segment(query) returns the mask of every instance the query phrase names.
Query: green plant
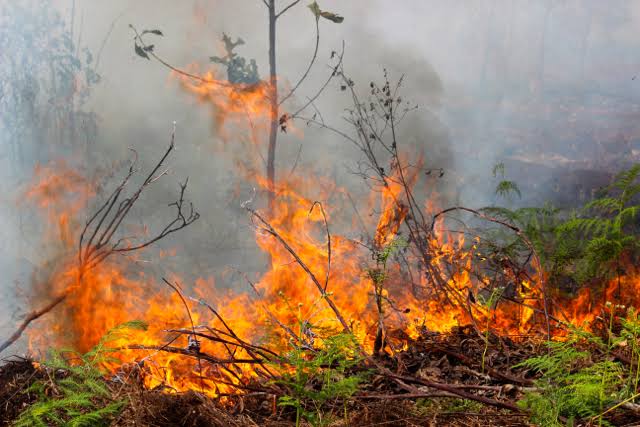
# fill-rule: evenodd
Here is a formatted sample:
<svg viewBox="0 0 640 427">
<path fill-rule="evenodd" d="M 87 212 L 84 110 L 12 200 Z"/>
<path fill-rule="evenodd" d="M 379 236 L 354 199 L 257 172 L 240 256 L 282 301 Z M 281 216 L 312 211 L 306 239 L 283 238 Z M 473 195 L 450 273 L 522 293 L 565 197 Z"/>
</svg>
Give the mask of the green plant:
<svg viewBox="0 0 640 427">
<path fill-rule="evenodd" d="M 146 324 L 138 320 L 117 326 L 105 334 L 96 346 L 84 354 L 69 350 L 51 350 L 48 360 L 41 365 L 49 375 L 48 379 L 35 382 L 25 391 L 37 395 L 37 401 L 25 409 L 14 424 L 15 427 L 31 427 L 64 426 L 75 427 L 108 425 L 109 421 L 120 411 L 125 404 L 125 400 L 112 401 L 110 391 L 102 378 L 104 374 L 101 367 L 106 363 L 114 360 L 109 355 L 112 351 L 108 345 L 124 337 L 127 329 L 146 330 Z"/>
<path fill-rule="evenodd" d="M 341 333 L 329 337 L 323 340 L 321 349 L 311 349 L 294 346 L 292 350 L 284 356 L 284 361 L 292 367 L 292 372 L 285 373 L 282 379 L 277 381 L 288 389 L 290 394 L 279 398 L 279 405 L 296 408 L 296 426 L 300 426 L 301 418 L 305 419 L 314 426 L 327 425 L 331 420 L 331 416 L 324 413 L 323 406 L 328 403 L 348 398 L 354 394 L 365 377 L 365 374 L 351 372 L 351 369 L 361 362 L 355 338 L 351 335 Z"/>
<path fill-rule="evenodd" d="M 546 204 L 540 207 L 532 207 L 510 208 L 499 206 L 484 207 L 481 211 L 492 216 L 517 226 L 534 248 L 539 257 L 541 262 L 547 271 L 555 271 L 556 230 L 562 222 L 561 216 L 562 212 L 550 204 Z M 513 257 L 530 250 L 519 236 L 501 227 L 488 233 L 483 240 L 485 254 Z M 521 198 L 522 194 L 517 184 L 513 181 L 505 179 L 506 171 L 504 163 L 497 163 L 492 170 L 493 177 L 500 179 L 495 188 L 495 194 L 511 201 L 513 193 Z"/>
<path fill-rule="evenodd" d="M 619 337 L 626 343 L 628 344 L 631 350 L 631 359 L 635 361 L 635 372 L 633 372 L 634 366 L 633 362 L 630 368 L 630 373 L 628 381 L 628 388 L 635 393 L 640 383 L 640 346 L 638 342 L 640 338 L 640 320 L 638 317 L 638 312 L 633 307 L 628 310 L 627 315 L 621 322 L 622 329 Z"/>
<path fill-rule="evenodd" d="M 407 246 L 406 240 L 397 238 L 392 241 L 380 249 L 374 249 L 373 256 L 376 262 L 376 266 L 367 270 L 367 274 L 373 283 L 375 300 L 378 317 L 378 326 L 375 339 L 373 353 L 377 354 L 384 349 L 385 344 L 384 339 L 384 302 L 385 298 L 384 291 L 385 282 L 387 277 L 387 264 L 390 257 Z"/>
<path fill-rule="evenodd" d="M 637 228 L 634 224 L 640 211 L 638 199 L 640 192 L 640 164 L 618 174 L 612 184 L 602 190 L 600 196 L 573 212 L 562 211 L 550 205 L 512 209 L 496 206 L 482 208 L 483 212 L 513 224 L 519 228 L 536 250 L 544 269 L 552 282 L 563 277 L 572 279 L 578 285 L 595 278 L 608 279 L 614 272 L 620 279 L 622 262 L 625 254 L 635 254 L 640 248 Z M 482 251 L 489 259 L 505 257 L 514 259 L 527 253 L 528 249 L 519 236 L 498 229 L 485 231 Z M 496 187 L 496 194 L 507 197 L 512 193 L 520 194 L 517 186 L 510 181 L 501 181 Z M 498 163 L 493 170 L 494 176 L 504 176 L 504 165 Z"/>
<path fill-rule="evenodd" d="M 501 288 L 494 288 L 487 297 L 483 297 L 483 293 L 478 295 L 478 301 L 481 306 L 485 308 L 486 312 L 486 320 L 484 338 L 484 346 L 481 363 L 482 372 L 485 372 L 486 355 L 487 355 L 489 344 L 490 330 L 490 326 L 492 319 L 492 315 L 502 295 L 503 289 Z"/>
<path fill-rule="evenodd" d="M 498 178 L 501 179 L 496 186 L 495 193 L 500 196 L 510 198 L 512 194 L 516 194 L 520 199 L 522 196 L 521 192 L 517 184 L 513 181 L 505 179 L 506 169 L 504 163 L 501 162 L 494 165 L 492 172 L 494 178 Z"/>
<path fill-rule="evenodd" d="M 600 417 L 607 407 L 615 404 L 622 396 L 621 388 L 623 373 L 623 368 L 619 363 L 604 359 L 598 362 L 592 362 L 590 351 L 578 349 L 583 344 L 588 343 L 603 347 L 608 347 L 601 340 L 585 332 L 573 329 L 568 339 L 562 342 L 548 342 L 549 351 L 547 354 L 529 359 L 516 366 L 525 367 L 541 373 L 542 377 L 536 381 L 537 391 L 526 392 L 519 405 L 531 412 L 531 421 L 538 425 L 551 426 L 559 426 L 573 423 L 574 419 L 599 418 L 600 424 L 607 424 Z"/>
<path fill-rule="evenodd" d="M 612 356 L 614 349 L 629 346 L 632 360 L 640 362 L 640 349 L 637 341 L 640 336 L 640 321 L 637 310 L 629 308 L 624 316 L 616 316 L 616 312 L 626 308 L 607 303 L 608 314 L 605 340 L 589 332 L 569 326 L 569 334 L 563 342 L 548 342 L 548 354 L 528 359 L 515 367 L 527 367 L 540 373 L 541 377 L 536 381 L 536 389 L 525 393 L 519 404 L 531 412 L 531 421 L 539 425 L 556 426 L 571 423 L 577 419 L 591 419 L 601 425 L 609 425 L 603 416 L 613 411 L 628 402 L 635 401 L 640 395 L 637 391 L 640 377 L 637 363 L 622 364 L 613 360 Z M 619 324 L 620 332 L 615 334 Z"/>
<path fill-rule="evenodd" d="M 575 214 L 557 229 L 557 238 L 558 244 L 557 255 L 564 263 L 573 267 L 575 279 L 580 283 L 595 277 L 604 278 L 610 276 L 614 272 L 620 276 L 621 258 L 625 252 L 636 251 L 639 247 L 637 231 L 633 229 L 633 222 L 638 216 L 640 209 L 637 198 L 640 193 L 640 163 L 619 174 L 611 185 L 605 189 L 604 195 L 585 205 L 581 212 Z"/>
</svg>

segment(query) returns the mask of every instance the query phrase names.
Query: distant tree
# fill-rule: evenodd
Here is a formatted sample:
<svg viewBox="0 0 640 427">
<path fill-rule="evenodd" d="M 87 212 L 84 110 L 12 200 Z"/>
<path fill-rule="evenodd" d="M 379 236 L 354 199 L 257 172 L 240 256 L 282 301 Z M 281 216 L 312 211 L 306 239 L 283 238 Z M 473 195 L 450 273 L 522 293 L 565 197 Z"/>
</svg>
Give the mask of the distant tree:
<svg viewBox="0 0 640 427">
<path fill-rule="evenodd" d="M 101 80 L 94 67 L 94 57 L 89 49 L 81 49 L 75 41 L 70 27 L 53 5 L 51 0 L 29 0 L 0 3 L 0 50 L 4 53 L 0 58 L 0 138 L 10 150 L 9 155 L 14 174 L 27 165 L 27 160 L 32 156 L 41 161 L 47 161 L 51 152 L 60 150 L 63 145 L 73 149 L 75 143 L 84 141 L 96 131 L 96 116 L 86 108 L 92 87 Z"/>
</svg>

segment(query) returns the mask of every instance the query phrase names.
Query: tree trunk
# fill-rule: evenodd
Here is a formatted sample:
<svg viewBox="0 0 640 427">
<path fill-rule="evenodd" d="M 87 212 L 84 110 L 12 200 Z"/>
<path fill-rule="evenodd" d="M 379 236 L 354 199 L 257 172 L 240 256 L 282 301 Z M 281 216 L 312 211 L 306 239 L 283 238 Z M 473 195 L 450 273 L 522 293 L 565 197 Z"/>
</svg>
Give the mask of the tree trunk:
<svg viewBox="0 0 640 427">
<path fill-rule="evenodd" d="M 276 21 L 275 0 L 269 0 L 269 55 L 270 77 L 270 101 L 271 105 L 270 114 L 270 126 L 267 165 L 268 198 L 269 202 L 269 211 L 273 214 L 274 205 L 275 173 L 275 160 L 277 135 L 279 115 L 276 67 Z"/>
</svg>

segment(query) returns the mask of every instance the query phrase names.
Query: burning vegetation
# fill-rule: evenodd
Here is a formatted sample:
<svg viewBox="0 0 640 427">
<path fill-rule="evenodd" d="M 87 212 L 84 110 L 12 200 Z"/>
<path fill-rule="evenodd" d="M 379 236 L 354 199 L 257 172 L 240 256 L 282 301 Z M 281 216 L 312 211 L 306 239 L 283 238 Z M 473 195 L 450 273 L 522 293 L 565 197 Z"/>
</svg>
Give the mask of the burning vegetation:
<svg viewBox="0 0 640 427">
<path fill-rule="evenodd" d="M 23 192 L 22 203 L 43 213 L 43 251 L 56 255 L 34 275 L 32 309 L 0 348 L 2 353 L 26 334 L 32 358 L 9 360 L 0 369 L 0 423 L 11 425 L 188 425 L 192 426 L 307 425 L 361 426 L 370 425 L 622 425 L 640 420 L 640 321 L 636 309 L 640 287 L 638 232 L 640 165 L 624 170 L 580 208 L 572 211 L 550 207 L 512 208 L 507 201 L 521 192 L 502 163 L 494 168 L 497 195 L 509 206 L 469 207 L 446 203 L 454 197 L 439 190 L 446 171 L 427 167 L 429 155 L 399 138 L 405 117 L 421 112 L 402 92 L 404 76 L 396 80 L 385 71 L 380 82 L 354 82 L 343 64 L 344 50 L 330 53 L 327 79 L 299 106 L 288 104 L 317 61 L 320 27 L 342 23 L 344 18 L 313 3 L 310 8 L 317 35 L 314 56 L 299 82 L 288 87 L 276 75 L 273 61 L 268 78 L 260 78 L 255 62 L 239 57 L 234 49 L 244 43 L 224 35 L 225 55 L 211 61 L 228 69 L 223 79 L 219 67 L 203 72 L 198 65 L 178 69 L 159 54 L 163 31 L 133 29 L 135 54 L 169 69 L 172 80 L 212 114 L 212 130 L 224 141 L 217 153 L 235 163 L 243 201 L 240 205 L 267 266 L 257 278 L 243 271 L 241 266 L 228 269 L 238 283 L 230 289 L 205 276 L 192 281 L 166 270 L 158 274 L 143 267 L 158 242 L 189 237 L 190 226 L 201 218 L 184 179 L 158 221 L 135 223 L 146 215 L 139 203 L 156 184 L 187 173 L 171 166 L 177 137 L 175 123 L 165 149 L 153 153 L 153 166 L 145 166 L 134 149 L 130 164 L 100 186 L 93 177 L 62 160 L 38 168 Z M 360 197 L 328 176 L 295 164 L 284 172 L 275 168 L 277 131 L 303 138 L 308 127 L 349 143 L 360 155 L 354 173 L 368 191 Z M 349 99 L 344 129 L 327 122 L 314 103 L 327 89 L 335 87 Z M 267 0 L 270 27 L 298 1 L 279 11 Z"/>
</svg>

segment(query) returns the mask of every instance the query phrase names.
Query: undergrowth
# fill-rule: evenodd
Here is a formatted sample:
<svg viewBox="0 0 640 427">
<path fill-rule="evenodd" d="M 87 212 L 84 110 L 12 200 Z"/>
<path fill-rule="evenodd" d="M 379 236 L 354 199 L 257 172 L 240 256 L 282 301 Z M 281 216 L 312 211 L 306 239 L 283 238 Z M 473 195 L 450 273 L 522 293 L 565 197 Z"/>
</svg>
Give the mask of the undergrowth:
<svg viewBox="0 0 640 427">
<path fill-rule="evenodd" d="M 540 207 L 509 208 L 501 206 L 484 207 L 484 212 L 516 225 L 533 245 L 551 282 L 560 283 L 568 279 L 580 286 L 596 279 L 602 282 L 621 274 L 624 257 L 636 257 L 640 251 L 637 220 L 640 216 L 640 163 L 618 174 L 612 183 L 601 190 L 597 197 L 580 208 L 572 211 L 561 210 L 548 204 Z M 522 256 L 529 249 L 519 237 L 501 230 L 488 230 L 483 243 L 485 252 L 493 258 Z M 496 194 L 509 199 L 514 195 L 521 195 L 517 185 L 511 181 L 503 180 L 496 185 Z M 497 165 L 494 169 L 494 174 L 504 175 L 504 166 Z"/>
<path fill-rule="evenodd" d="M 289 390 L 289 394 L 279 398 L 279 406 L 296 408 L 296 426 L 300 426 L 301 417 L 314 426 L 324 426 L 334 421 L 336 409 L 326 413 L 328 404 L 340 408 L 339 401 L 342 401 L 344 413 L 346 419 L 346 400 L 354 394 L 365 378 L 365 374 L 350 372 L 353 368 L 361 362 L 361 358 L 357 355 L 355 338 L 351 335 L 342 333 L 325 338 L 322 344 L 322 348 L 314 350 L 295 347 L 285 355 L 285 359 L 292 367 L 292 372 L 285 374 L 278 382 Z"/>
<path fill-rule="evenodd" d="M 147 325 L 139 320 L 117 326 L 105 334 L 96 346 L 84 354 L 71 350 L 51 350 L 47 359 L 40 367 L 47 373 L 48 379 L 36 381 L 25 391 L 37 396 L 36 402 L 26 408 L 13 425 L 17 427 L 38 427 L 57 426 L 74 427 L 105 426 L 115 417 L 126 404 L 125 400 L 113 401 L 109 390 L 103 379 L 104 373 L 101 367 L 106 363 L 115 360 L 110 357 L 111 350 L 108 345 L 126 336 L 126 330 L 145 330 Z"/>
<path fill-rule="evenodd" d="M 631 308 L 622 319 L 615 316 L 615 311 L 623 307 L 607 304 L 609 310 L 608 319 L 607 338 L 603 339 L 594 334 L 568 325 L 569 334 L 564 340 L 547 342 L 548 353 L 528 359 L 516 366 L 530 369 L 540 374 L 540 378 L 536 381 L 534 390 L 526 392 L 519 405 L 531 413 L 531 421 L 537 425 L 546 426 L 557 426 L 572 425 L 578 420 L 590 420 L 594 425 L 609 426 L 604 416 L 627 402 L 632 402 L 640 396 L 637 392 L 640 374 L 637 363 L 626 365 L 614 359 L 613 354 L 617 349 L 630 347 L 632 360 L 639 361 L 638 340 L 640 329 L 640 322 L 637 311 Z M 621 329 L 619 333 L 614 333 L 617 323 Z"/>
<path fill-rule="evenodd" d="M 285 303 L 297 322 L 297 337 L 289 342 L 290 350 L 283 354 L 276 367 L 287 366 L 276 383 L 284 387 L 286 394 L 278 399 L 279 406 L 295 408 L 296 414 L 296 427 L 300 426 L 303 419 L 313 426 L 325 426 L 334 421 L 338 413 L 342 412 L 344 419 L 348 418 L 346 403 L 348 399 L 357 392 L 359 385 L 367 378 L 367 372 L 356 372 L 354 368 L 361 364 L 363 360 L 356 337 L 349 333 L 324 330 L 311 323 L 316 305 L 321 302 L 322 297 L 309 307 L 310 312 L 304 312 L 301 303 L 294 308 L 282 294 Z"/>
</svg>

